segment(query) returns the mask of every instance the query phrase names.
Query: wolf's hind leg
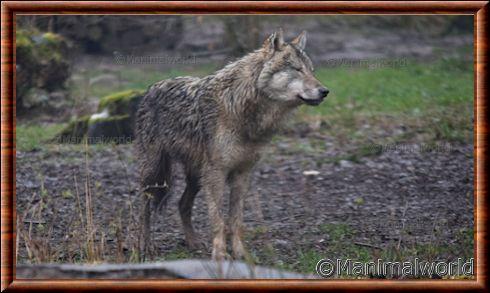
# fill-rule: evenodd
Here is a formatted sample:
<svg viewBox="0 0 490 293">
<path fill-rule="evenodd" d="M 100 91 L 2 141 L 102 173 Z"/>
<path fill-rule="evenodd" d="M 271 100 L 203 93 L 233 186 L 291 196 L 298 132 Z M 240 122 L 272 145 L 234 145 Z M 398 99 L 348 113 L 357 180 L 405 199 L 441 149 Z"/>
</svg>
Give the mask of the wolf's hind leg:
<svg viewBox="0 0 490 293">
<path fill-rule="evenodd" d="M 195 198 L 200 189 L 199 182 L 199 177 L 189 171 L 188 170 L 186 177 L 186 187 L 184 192 L 179 202 L 179 211 L 182 223 L 187 246 L 193 250 L 204 248 L 204 242 L 200 240 L 200 239 L 194 230 L 192 223 L 192 211 L 194 203 Z"/>
</svg>

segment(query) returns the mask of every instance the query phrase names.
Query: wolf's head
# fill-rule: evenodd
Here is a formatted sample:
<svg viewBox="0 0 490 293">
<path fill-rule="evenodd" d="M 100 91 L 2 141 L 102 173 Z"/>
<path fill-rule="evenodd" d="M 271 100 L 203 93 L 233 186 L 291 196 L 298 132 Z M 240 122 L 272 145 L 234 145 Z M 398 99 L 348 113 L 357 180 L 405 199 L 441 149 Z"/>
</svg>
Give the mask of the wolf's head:
<svg viewBox="0 0 490 293">
<path fill-rule="evenodd" d="M 262 50 L 266 53 L 267 59 L 260 73 L 258 80 L 258 86 L 269 98 L 298 105 L 304 103 L 311 105 L 316 105 L 320 104 L 330 91 L 313 76 L 314 68 L 310 59 L 306 54 L 304 50 L 306 43 L 306 32 L 304 31 L 297 37 L 289 43 L 284 42 L 282 30 L 279 30 L 271 35 L 264 43 Z"/>
</svg>

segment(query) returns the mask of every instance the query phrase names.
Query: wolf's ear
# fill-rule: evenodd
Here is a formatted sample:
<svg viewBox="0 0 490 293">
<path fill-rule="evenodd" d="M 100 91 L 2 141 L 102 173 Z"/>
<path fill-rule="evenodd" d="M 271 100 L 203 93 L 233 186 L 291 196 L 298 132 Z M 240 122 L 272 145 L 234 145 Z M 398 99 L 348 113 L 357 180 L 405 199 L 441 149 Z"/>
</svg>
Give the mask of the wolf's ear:
<svg viewBox="0 0 490 293">
<path fill-rule="evenodd" d="M 264 42 L 263 47 L 267 49 L 272 51 L 276 50 L 280 50 L 283 48 L 284 44 L 283 32 L 281 28 L 268 37 L 268 39 Z"/>
<path fill-rule="evenodd" d="M 291 40 L 291 44 L 293 44 L 300 48 L 302 50 L 304 50 L 306 43 L 307 38 L 306 34 L 307 35 L 306 31 L 302 31 L 300 35 L 298 35 L 292 42 Z"/>
</svg>

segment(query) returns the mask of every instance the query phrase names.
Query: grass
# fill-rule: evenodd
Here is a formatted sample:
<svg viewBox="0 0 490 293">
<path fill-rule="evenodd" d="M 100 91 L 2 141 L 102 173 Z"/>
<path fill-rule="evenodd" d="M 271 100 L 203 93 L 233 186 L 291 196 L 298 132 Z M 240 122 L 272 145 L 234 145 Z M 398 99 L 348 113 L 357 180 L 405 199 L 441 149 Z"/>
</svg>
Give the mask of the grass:
<svg viewBox="0 0 490 293">
<path fill-rule="evenodd" d="M 355 241 L 355 236 L 357 232 L 356 228 L 343 223 L 331 223 L 327 224 L 322 224 L 318 226 L 319 233 L 325 235 L 328 240 L 325 248 L 299 247 L 294 260 L 288 263 L 282 262 L 277 266 L 283 269 L 297 271 L 308 274 L 315 274 L 316 264 L 322 259 L 341 259 L 344 261 L 348 259 L 365 263 L 380 259 L 385 262 L 392 261 L 397 261 L 401 262 L 413 260 L 417 258 L 424 261 L 434 261 L 445 259 L 451 261 L 455 261 L 457 257 L 461 257 L 465 261 L 473 257 L 474 247 L 474 234 L 473 229 L 463 229 L 456 233 L 454 244 L 440 243 L 435 239 L 430 242 L 422 244 L 407 244 L 399 246 L 393 243 L 388 243 L 382 247 L 372 246 L 364 246 Z M 263 259 L 269 254 L 263 254 L 260 260 L 263 263 L 275 263 L 271 260 Z"/>
<path fill-rule="evenodd" d="M 165 255 L 163 258 L 156 260 L 163 261 L 167 261 L 185 259 L 189 259 L 193 257 L 193 256 L 194 255 L 184 248 L 179 247 L 173 251 L 166 254 Z"/>
<path fill-rule="evenodd" d="M 328 97 L 328 102 L 319 107 L 304 107 L 303 111 L 311 114 L 332 115 L 339 109 L 352 108 L 358 111 L 374 114 L 380 113 L 403 113 L 422 114 L 429 108 L 435 106 L 453 106 L 472 101 L 473 91 L 473 83 L 472 62 L 464 63 L 454 59 L 446 59 L 431 64 L 411 62 L 407 62 L 406 66 L 395 68 L 386 67 L 377 69 L 355 68 L 321 68 L 317 70 L 316 77 L 331 89 L 332 95 Z"/>
<path fill-rule="evenodd" d="M 325 120 L 331 125 L 340 127 L 347 131 L 355 131 L 361 119 L 366 119 L 374 121 L 380 117 L 387 117 L 387 123 L 407 122 L 419 127 L 419 131 L 425 131 L 431 134 L 431 138 L 445 140 L 461 140 L 470 139 L 472 131 L 473 99 L 473 63 L 469 61 L 462 61 L 458 59 L 445 59 L 430 63 L 420 63 L 408 61 L 404 66 L 371 69 L 363 68 L 319 68 L 316 73 L 319 80 L 332 90 L 326 102 L 317 107 L 302 107 L 299 114 L 306 119 L 316 118 Z M 338 132 L 338 127 L 333 127 Z"/>
<path fill-rule="evenodd" d="M 63 129 L 64 124 L 51 124 L 43 125 L 27 124 L 19 125 L 19 123 L 16 127 L 16 146 L 17 150 L 24 151 L 31 151 L 38 150 L 45 147 L 47 141 L 53 138 L 57 133 Z"/>
<path fill-rule="evenodd" d="M 215 70 L 215 65 L 201 65 L 190 68 L 188 67 L 177 68 L 179 69 L 160 70 L 153 68 L 148 68 L 133 66 L 129 66 L 118 68 L 101 70 L 97 68 L 87 68 L 76 73 L 75 78 L 71 83 L 70 91 L 72 92 L 72 96 L 84 100 L 91 97 L 101 98 L 112 94 L 116 92 L 127 90 L 146 90 L 149 86 L 158 81 L 172 77 L 188 75 L 203 76 Z M 107 75 L 112 77 L 112 81 L 108 82 L 96 82 L 97 76 L 102 76 Z"/>
</svg>

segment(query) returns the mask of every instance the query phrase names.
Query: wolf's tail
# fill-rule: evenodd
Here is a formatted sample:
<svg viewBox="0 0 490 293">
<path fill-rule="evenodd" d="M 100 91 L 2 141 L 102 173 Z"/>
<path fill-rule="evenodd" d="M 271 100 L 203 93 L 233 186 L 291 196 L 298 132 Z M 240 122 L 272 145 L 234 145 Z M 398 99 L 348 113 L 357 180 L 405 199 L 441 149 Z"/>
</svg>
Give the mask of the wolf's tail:
<svg viewBox="0 0 490 293">
<path fill-rule="evenodd" d="M 170 197 L 170 188 L 172 184 L 171 180 L 172 178 L 171 164 L 172 164 L 170 157 L 166 154 L 162 152 L 151 162 L 152 166 L 151 170 L 148 170 L 147 175 L 142 181 L 142 190 L 145 194 L 151 198 L 153 210 L 157 211 L 161 211 L 166 208 L 168 200 Z"/>
</svg>

